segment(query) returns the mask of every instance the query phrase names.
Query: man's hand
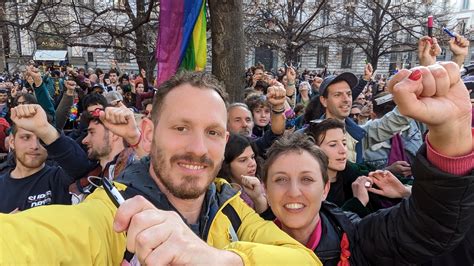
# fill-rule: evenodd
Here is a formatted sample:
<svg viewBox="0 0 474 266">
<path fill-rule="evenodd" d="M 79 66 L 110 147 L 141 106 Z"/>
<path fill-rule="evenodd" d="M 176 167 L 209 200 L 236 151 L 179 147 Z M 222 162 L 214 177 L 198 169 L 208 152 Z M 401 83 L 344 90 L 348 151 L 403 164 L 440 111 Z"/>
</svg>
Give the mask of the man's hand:
<svg viewBox="0 0 474 266">
<path fill-rule="evenodd" d="M 461 156 L 471 153 L 474 148 L 472 138 L 471 127 L 472 107 L 467 89 L 461 79 L 458 65 L 452 62 L 444 62 L 426 67 L 418 67 L 411 70 L 401 70 L 389 81 L 388 89 L 392 94 L 401 114 L 405 115 L 425 124 L 429 127 L 428 139 L 432 147 L 438 152 L 446 156 L 450 156 L 454 157 Z"/>
<path fill-rule="evenodd" d="M 366 185 L 368 181 L 370 184 L 371 182 L 372 181 L 365 176 L 359 176 L 351 185 L 354 198 L 355 197 L 365 206 L 367 205 L 369 201 L 369 197 L 367 187 Z"/>
<path fill-rule="evenodd" d="M 13 86 L 10 93 L 11 93 L 11 97 L 14 98 L 15 98 L 18 92 L 18 90 L 17 92 L 18 86 Z"/>
<path fill-rule="evenodd" d="M 266 96 L 268 101 L 271 105 L 274 111 L 275 110 L 279 110 L 284 108 L 284 104 L 286 100 L 286 91 L 283 85 L 275 80 L 273 80 L 267 90 L 267 94 Z"/>
<path fill-rule="evenodd" d="M 451 38 L 448 43 L 451 51 L 453 54 L 452 61 L 456 62 L 460 67 L 463 65 L 466 56 L 467 56 L 470 43 L 468 39 L 460 35 L 456 34 L 456 38 Z"/>
<path fill-rule="evenodd" d="M 364 72 L 363 79 L 366 81 L 370 81 L 372 78 L 373 72 L 373 68 L 371 64 L 369 63 L 367 63 L 364 68 Z"/>
<path fill-rule="evenodd" d="M 411 188 L 403 185 L 398 178 L 388 171 L 377 170 L 377 171 L 369 173 L 369 176 L 374 184 L 378 187 L 377 188 L 373 187 L 368 188 L 369 192 L 380 195 L 390 198 L 402 198 L 410 196 L 411 192 Z"/>
<path fill-rule="evenodd" d="M 64 84 L 66 88 L 66 95 L 70 96 L 74 96 L 74 94 L 76 86 L 76 82 L 72 80 L 67 80 Z"/>
<path fill-rule="evenodd" d="M 28 65 L 26 68 L 27 72 L 27 75 L 33 78 L 34 86 L 38 87 L 42 84 L 42 80 L 41 75 L 38 69 L 32 65 Z"/>
<path fill-rule="evenodd" d="M 409 163 L 405 161 L 399 161 L 395 162 L 389 166 L 388 166 L 384 169 L 387 170 L 394 174 L 401 175 L 402 175 L 405 177 L 410 176 L 412 175 L 411 168 L 411 167 Z"/>
<path fill-rule="evenodd" d="M 104 126 L 115 134 L 122 137 L 125 141 L 131 145 L 135 145 L 139 142 L 141 135 L 136 123 L 133 112 L 122 104 L 120 107 L 107 107 L 104 111 L 100 111 L 100 120 L 103 122 Z"/>
<path fill-rule="evenodd" d="M 420 65 L 425 66 L 427 66 L 432 65 L 436 63 L 436 56 L 437 56 L 441 53 L 441 49 L 438 43 L 436 38 L 432 38 L 428 36 L 424 36 L 419 40 L 418 47 L 418 56 L 420 63 Z"/>
<path fill-rule="evenodd" d="M 71 67 L 69 66 L 66 68 L 67 72 L 68 75 L 77 76 L 77 72 Z"/>
<path fill-rule="evenodd" d="M 294 85 L 296 80 L 296 72 L 294 68 L 292 67 L 288 67 L 286 72 L 287 80 L 288 78 L 288 83 L 290 83 Z"/>
<path fill-rule="evenodd" d="M 48 123 L 46 113 L 40 105 L 36 104 L 26 104 L 24 105 L 19 105 L 16 107 L 11 109 L 11 118 L 17 127 L 22 128 L 28 131 L 31 131 L 47 145 L 51 144 L 54 141 L 59 138 L 59 134 L 53 126 Z"/>
<path fill-rule="evenodd" d="M 242 259 L 235 253 L 216 249 L 208 245 L 194 234 L 176 212 L 159 210 L 141 196 L 137 196 L 124 202 L 119 208 L 116 214 L 114 224 L 114 231 L 121 232 L 127 231 L 127 250 L 135 254 L 142 265 L 203 265 L 211 263 L 218 265 L 243 265 Z"/>
</svg>

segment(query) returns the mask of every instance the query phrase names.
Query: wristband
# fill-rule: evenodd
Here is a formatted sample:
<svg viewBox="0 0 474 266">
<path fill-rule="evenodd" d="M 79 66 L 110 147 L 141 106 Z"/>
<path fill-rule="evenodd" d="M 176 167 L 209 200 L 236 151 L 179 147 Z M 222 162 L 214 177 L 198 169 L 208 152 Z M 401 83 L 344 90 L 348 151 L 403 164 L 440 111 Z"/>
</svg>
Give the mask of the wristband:
<svg viewBox="0 0 474 266">
<path fill-rule="evenodd" d="M 140 136 L 139 134 L 139 139 L 137 143 L 133 145 L 129 144 L 131 148 L 137 148 L 139 144 L 140 143 L 142 138 L 142 134 L 140 130 L 139 132 Z"/>
<path fill-rule="evenodd" d="M 275 114 L 281 114 L 285 112 L 285 108 L 283 106 L 283 108 L 276 110 L 275 111 L 272 107 L 272 113 Z"/>
<path fill-rule="evenodd" d="M 295 86 L 295 83 L 293 82 L 288 82 L 287 85 L 288 87 L 293 86 Z"/>
</svg>

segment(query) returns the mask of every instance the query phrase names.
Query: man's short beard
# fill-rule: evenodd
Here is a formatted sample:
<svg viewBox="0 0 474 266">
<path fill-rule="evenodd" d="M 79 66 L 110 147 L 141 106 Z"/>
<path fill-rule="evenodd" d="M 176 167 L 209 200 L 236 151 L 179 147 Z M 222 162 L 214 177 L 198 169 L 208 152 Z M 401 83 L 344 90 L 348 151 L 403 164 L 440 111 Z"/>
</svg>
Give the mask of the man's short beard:
<svg viewBox="0 0 474 266">
<path fill-rule="evenodd" d="M 94 160 L 99 160 L 107 156 L 111 153 L 112 150 L 110 141 L 109 140 L 109 130 L 105 129 L 102 147 L 99 148 L 101 149 L 97 149 L 93 147 L 90 149 L 90 153 L 88 150 L 88 158 Z"/>
<path fill-rule="evenodd" d="M 213 181 L 220 167 L 217 167 L 212 174 L 214 178 L 210 178 L 207 185 L 200 188 L 198 184 L 201 177 L 197 176 L 185 176 L 179 177 L 182 180 L 176 180 L 177 177 L 170 177 L 169 172 L 168 165 L 162 152 L 157 148 L 155 143 L 153 143 L 150 157 L 153 170 L 160 182 L 174 197 L 186 200 L 191 199 L 195 199 L 206 193 L 209 186 Z M 176 155 L 170 158 L 170 165 L 171 165 L 178 160 L 185 158 L 191 161 L 205 163 L 208 167 L 212 168 L 216 165 L 209 158 L 203 158 L 196 160 L 196 158 L 190 160 L 191 155 Z M 176 183 L 172 181 L 179 181 Z"/>
<path fill-rule="evenodd" d="M 41 157 L 36 160 L 27 160 L 24 153 L 23 156 L 18 156 L 16 150 L 13 150 L 14 154 L 14 156 L 17 162 L 15 163 L 18 165 L 20 163 L 25 167 L 33 169 L 33 168 L 37 168 L 44 164 L 47 158 L 47 156 Z"/>
</svg>

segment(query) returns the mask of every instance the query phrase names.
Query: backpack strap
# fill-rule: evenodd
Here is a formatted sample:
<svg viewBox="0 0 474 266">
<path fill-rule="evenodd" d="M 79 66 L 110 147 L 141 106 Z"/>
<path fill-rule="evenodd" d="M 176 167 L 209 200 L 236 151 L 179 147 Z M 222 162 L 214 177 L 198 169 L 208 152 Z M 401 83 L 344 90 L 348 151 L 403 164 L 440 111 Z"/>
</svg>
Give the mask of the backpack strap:
<svg viewBox="0 0 474 266">
<path fill-rule="evenodd" d="M 230 229 L 231 240 L 234 242 L 239 240 L 238 239 L 237 232 L 242 222 L 239 216 L 233 207 L 229 204 L 227 204 L 222 210 L 223 213 L 227 216 L 230 221 L 232 226 L 228 229 Z"/>
</svg>

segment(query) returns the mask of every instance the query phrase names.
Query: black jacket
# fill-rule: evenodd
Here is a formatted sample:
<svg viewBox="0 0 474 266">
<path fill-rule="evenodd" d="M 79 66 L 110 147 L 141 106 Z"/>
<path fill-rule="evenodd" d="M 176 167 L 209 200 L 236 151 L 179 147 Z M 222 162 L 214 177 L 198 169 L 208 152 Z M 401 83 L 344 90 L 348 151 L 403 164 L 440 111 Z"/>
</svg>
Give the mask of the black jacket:
<svg viewBox="0 0 474 266">
<path fill-rule="evenodd" d="M 467 176 L 459 177 L 439 171 L 426 160 L 426 148 L 424 144 L 418 153 L 412 168 L 415 179 L 412 189 L 412 196 L 391 208 L 380 210 L 361 219 L 351 214 L 345 213 L 332 203 L 323 202 L 320 212 L 322 224 L 322 237 L 315 252 L 325 265 L 336 265 L 339 260 L 340 252 L 340 242 L 343 232 L 348 234 L 351 255 L 350 260 L 351 265 L 406 265 L 421 264 L 431 261 L 429 265 L 473 265 L 473 231 L 472 226 L 474 218 L 474 170 Z M 269 218 L 267 211 L 265 215 Z"/>
<path fill-rule="evenodd" d="M 356 231 L 355 248 L 360 249 L 366 260 L 373 265 L 397 265 L 420 264 L 433 259 L 433 257 L 449 252 L 460 245 L 471 227 L 474 216 L 474 170 L 469 175 L 460 177 L 439 171 L 426 160 L 426 148 L 424 144 L 418 153 L 412 168 L 415 179 L 412 189 L 412 196 L 391 208 L 381 210 L 368 216 L 356 223 Z M 466 258 L 458 258 L 462 261 Z"/>
</svg>

